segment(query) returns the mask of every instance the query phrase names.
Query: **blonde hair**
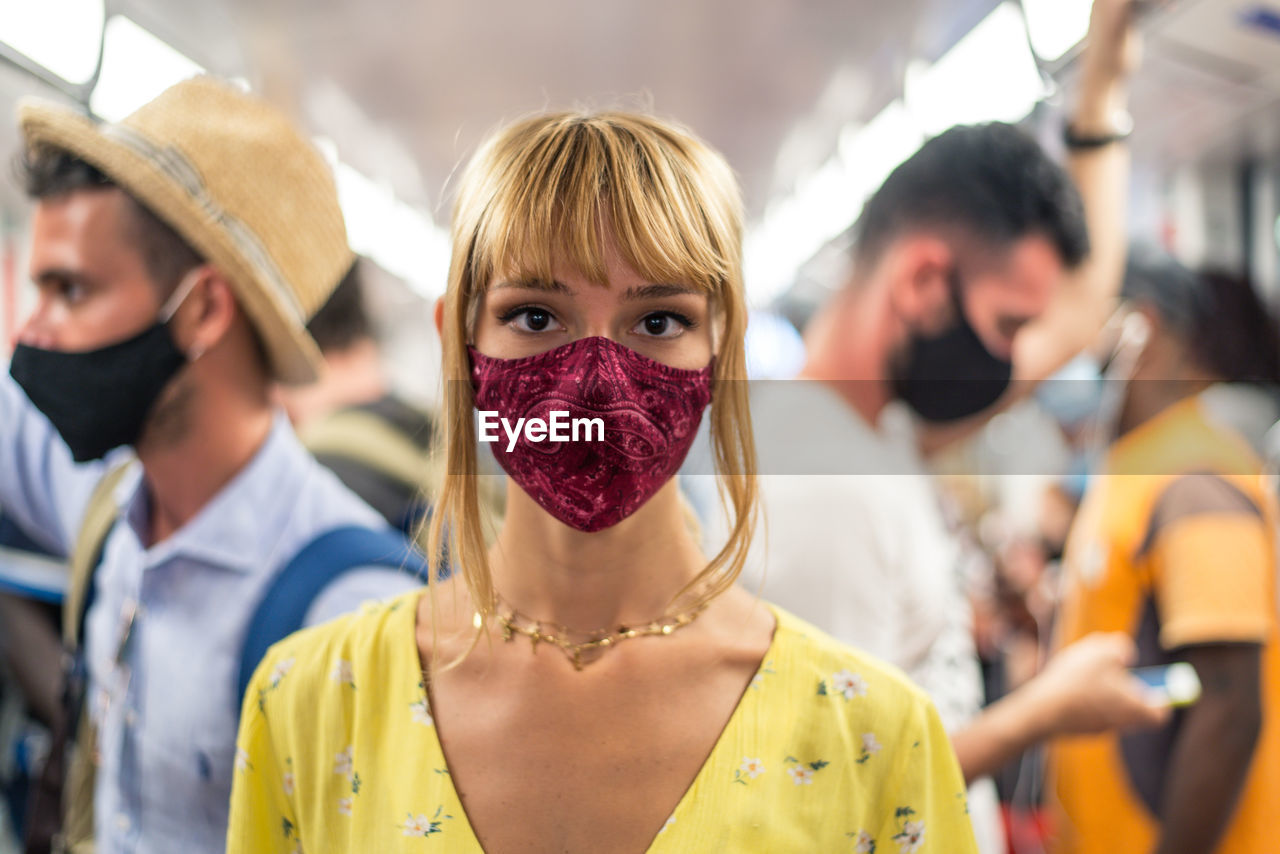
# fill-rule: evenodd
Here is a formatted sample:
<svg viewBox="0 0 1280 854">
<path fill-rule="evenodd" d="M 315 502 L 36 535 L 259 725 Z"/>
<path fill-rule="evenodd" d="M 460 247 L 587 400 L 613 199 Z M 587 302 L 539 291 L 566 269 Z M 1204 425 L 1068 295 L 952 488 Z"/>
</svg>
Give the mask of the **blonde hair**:
<svg viewBox="0 0 1280 854">
<path fill-rule="evenodd" d="M 445 465 L 427 540 L 428 555 L 447 554 L 468 585 L 477 611 L 487 617 L 495 600 L 478 497 L 473 397 L 467 351 L 482 293 L 496 274 L 552 281 L 553 252 L 595 283 L 607 282 L 605 227 L 609 227 L 625 261 L 649 281 L 680 282 L 707 292 L 722 328 L 713 377 L 714 387 L 710 421 L 721 502 L 731 511 L 730 540 L 675 599 L 696 589 L 703 603 L 730 587 L 741 571 L 756 525 L 755 452 L 747 401 L 744 336 L 747 321 L 741 266 L 742 207 L 736 180 L 722 157 L 681 127 L 646 115 L 623 112 L 568 112 L 529 117 L 494 134 L 475 155 L 460 179 L 452 220 L 452 257 L 444 306 L 442 338 L 445 383 L 440 432 Z"/>
</svg>

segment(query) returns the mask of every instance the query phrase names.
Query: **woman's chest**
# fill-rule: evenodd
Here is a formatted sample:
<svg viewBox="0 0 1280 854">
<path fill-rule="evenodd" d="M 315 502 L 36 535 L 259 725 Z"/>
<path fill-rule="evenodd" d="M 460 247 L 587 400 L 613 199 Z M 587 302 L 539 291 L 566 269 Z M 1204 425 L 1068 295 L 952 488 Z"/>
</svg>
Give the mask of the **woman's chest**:
<svg viewBox="0 0 1280 854">
<path fill-rule="evenodd" d="M 499 692 L 442 679 L 432 692 L 436 727 L 454 786 L 470 822 L 487 851 L 548 851 L 639 852 L 647 850 L 703 767 L 730 721 L 751 673 L 711 672 L 698 679 L 672 678 L 665 684 L 637 673 L 635 679 L 566 681 L 554 678 L 517 680 Z"/>
</svg>

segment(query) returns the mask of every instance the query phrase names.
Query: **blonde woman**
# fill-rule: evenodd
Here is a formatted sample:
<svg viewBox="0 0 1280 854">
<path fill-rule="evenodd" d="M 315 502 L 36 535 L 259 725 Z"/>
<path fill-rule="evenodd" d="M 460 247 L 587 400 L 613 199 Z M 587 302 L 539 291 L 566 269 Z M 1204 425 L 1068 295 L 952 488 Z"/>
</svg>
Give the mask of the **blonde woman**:
<svg viewBox="0 0 1280 854">
<path fill-rule="evenodd" d="M 430 540 L 451 554 L 454 578 L 278 644 L 259 669 L 246 698 L 232 802 L 229 852 L 617 852 L 790 851 L 973 852 L 959 771 L 933 707 L 903 677 L 733 586 L 755 528 L 754 454 L 746 402 L 740 200 L 724 159 L 681 128 L 643 115 L 616 113 L 540 115 L 503 129 L 479 151 L 461 181 L 453 222 L 453 256 L 447 293 L 438 308 L 447 380 L 443 424 L 448 465 Z M 709 401 L 711 430 L 733 534 L 724 551 L 707 559 L 688 528 L 674 476 Z M 487 438 L 510 477 L 506 517 L 493 548 L 485 549 L 475 475 L 477 438 Z"/>
</svg>

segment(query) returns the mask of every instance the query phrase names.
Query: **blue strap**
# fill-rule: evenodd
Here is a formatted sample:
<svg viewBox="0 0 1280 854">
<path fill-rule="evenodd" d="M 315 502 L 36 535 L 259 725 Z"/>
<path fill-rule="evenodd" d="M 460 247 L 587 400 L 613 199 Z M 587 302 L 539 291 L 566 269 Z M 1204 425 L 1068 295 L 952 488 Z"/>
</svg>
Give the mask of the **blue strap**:
<svg viewBox="0 0 1280 854">
<path fill-rule="evenodd" d="M 320 535 L 305 546 L 284 566 L 268 587 L 251 618 L 240 658 L 237 688 L 237 714 L 242 703 L 252 674 L 270 646 L 303 627 L 307 612 L 314 600 L 327 585 L 350 570 L 371 566 L 402 570 L 426 582 L 431 574 L 426 557 L 406 541 L 401 532 L 390 528 L 376 530 L 357 526 L 336 528 Z"/>
</svg>

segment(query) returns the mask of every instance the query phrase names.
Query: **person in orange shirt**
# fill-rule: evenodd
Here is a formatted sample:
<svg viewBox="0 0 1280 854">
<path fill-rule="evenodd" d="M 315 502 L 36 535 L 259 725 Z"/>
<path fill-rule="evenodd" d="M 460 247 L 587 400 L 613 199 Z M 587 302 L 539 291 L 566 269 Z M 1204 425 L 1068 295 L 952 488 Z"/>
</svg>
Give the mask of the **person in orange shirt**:
<svg viewBox="0 0 1280 854">
<path fill-rule="evenodd" d="M 1068 541 L 1057 643 L 1062 646 L 1093 631 L 1127 631 L 1135 638 L 1141 666 L 1189 661 L 1204 687 L 1200 699 L 1156 731 L 1083 737 L 1055 744 L 1050 758 L 1058 813 L 1055 853 L 1244 854 L 1276 850 L 1274 812 L 1280 801 L 1280 636 L 1277 632 L 1275 509 L 1259 460 L 1203 392 L 1224 382 L 1280 384 L 1280 352 L 1270 319 L 1249 282 L 1227 276 L 1197 276 L 1163 256 L 1140 252 L 1130 262 L 1123 291 L 1131 310 L 1109 374 L 1128 374 L 1128 382 L 1114 384 L 1117 436 L 1088 490 Z"/>
</svg>

